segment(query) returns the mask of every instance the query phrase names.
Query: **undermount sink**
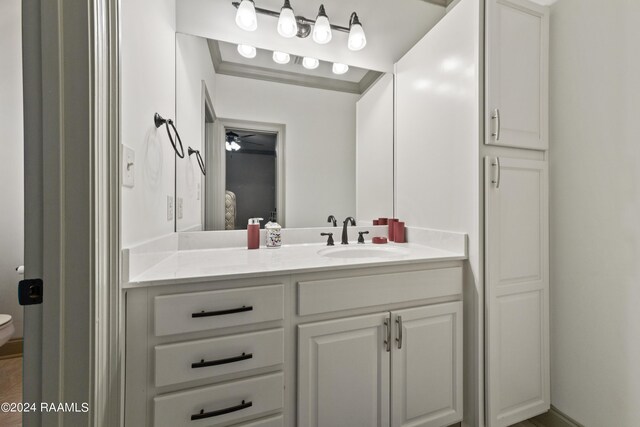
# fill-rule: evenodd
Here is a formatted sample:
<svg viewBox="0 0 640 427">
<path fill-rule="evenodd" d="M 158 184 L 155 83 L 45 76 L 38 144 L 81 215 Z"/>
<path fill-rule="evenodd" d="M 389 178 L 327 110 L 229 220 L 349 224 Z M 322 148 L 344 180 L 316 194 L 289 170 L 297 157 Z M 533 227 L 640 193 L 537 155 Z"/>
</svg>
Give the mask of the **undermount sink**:
<svg viewBox="0 0 640 427">
<path fill-rule="evenodd" d="M 352 246 L 345 246 L 326 248 L 317 252 L 321 256 L 330 258 L 351 259 L 372 258 L 387 259 L 401 257 L 407 254 L 409 252 L 405 249 L 389 246 Z"/>
</svg>

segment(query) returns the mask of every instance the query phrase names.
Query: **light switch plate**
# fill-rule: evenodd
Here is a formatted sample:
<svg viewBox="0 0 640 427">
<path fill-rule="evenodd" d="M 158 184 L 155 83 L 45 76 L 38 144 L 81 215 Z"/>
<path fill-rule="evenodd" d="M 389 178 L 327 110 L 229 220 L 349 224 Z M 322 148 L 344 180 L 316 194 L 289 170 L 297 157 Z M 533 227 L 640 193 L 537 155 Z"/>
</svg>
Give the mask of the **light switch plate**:
<svg viewBox="0 0 640 427">
<path fill-rule="evenodd" d="M 172 196 L 167 196 L 167 220 L 169 221 L 173 220 L 174 216 L 174 200 Z"/>
<path fill-rule="evenodd" d="M 183 217 L 183 199 L 182 197 L 178 197 L 176 200 L 177 204 L 177 219 L 182 219 Z"/>
<path fill-rule="evenodd" d="M 132 188 L 135 186 L 135 152 L 132 148 L 122 145 L 122 186 Z"/>
</svg>

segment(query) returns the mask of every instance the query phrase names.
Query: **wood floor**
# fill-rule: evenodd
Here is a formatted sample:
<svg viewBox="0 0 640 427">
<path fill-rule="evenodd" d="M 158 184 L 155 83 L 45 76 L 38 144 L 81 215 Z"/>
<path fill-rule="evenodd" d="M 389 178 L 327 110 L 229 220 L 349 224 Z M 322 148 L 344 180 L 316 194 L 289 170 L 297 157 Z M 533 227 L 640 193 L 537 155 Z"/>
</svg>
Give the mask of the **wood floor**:
<svg viewBox="0 0 640 427">
<path fill-rule="evenodd" d="M 22 402 L 22 357 L 0 360 L 0 402 Z M 22 427 L 21 413 L 16 412 L 12 413 L 6 413 L 0 412 L 0 426 L 5 427 Z"/>
</svg>

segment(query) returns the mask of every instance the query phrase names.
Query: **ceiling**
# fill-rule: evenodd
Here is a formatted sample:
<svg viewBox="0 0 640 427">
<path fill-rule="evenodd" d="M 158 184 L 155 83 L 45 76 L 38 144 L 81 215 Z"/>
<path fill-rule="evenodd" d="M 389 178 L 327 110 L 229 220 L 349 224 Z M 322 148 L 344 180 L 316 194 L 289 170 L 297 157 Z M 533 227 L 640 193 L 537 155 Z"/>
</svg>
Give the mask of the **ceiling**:
<svg viewBox="0 0 640 427">
<path fill-rule="evenodd" d="M 364 28 L 367 38 L 367 45 L 362 51 L 354 52 L 347 48 L 348 33 L 334 31 L 332 41 L 325 45 L 317 45 L 310 36 L 302 40 L 296 37 L 289 39 L 280 36 L 276 31 L 277 19 L 272 17 L 258 14 L 258 30 L 251 32 L 243 31 L 235 23 L 235 8 L 230 0 L 177 0 L 177 31 L 206 38 L 235 44 L 242 43 L 270 51 L 277 50 L 300 56 L 312 56 L 328 62 L 340 62 L 363 69 L 387 72 L 393 71 L 393 65 L 444 16 L 446 7 L 421 0 L 290 0 L 295 13 L 314 20 L 321 2 L 323 3 L 331 23 L 342 26 L 347 26 L 351 12 L 356 11 Z M 283 4 L 284 0 L 255 0 L 256 7 L 279 11 Z"/>
</svg>

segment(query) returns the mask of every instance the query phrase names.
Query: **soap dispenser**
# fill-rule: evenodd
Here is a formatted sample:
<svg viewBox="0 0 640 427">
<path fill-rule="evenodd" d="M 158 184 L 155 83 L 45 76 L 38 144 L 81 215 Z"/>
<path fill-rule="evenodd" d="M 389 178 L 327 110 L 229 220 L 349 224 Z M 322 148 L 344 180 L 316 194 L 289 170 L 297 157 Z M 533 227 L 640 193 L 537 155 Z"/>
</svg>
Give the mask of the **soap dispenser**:
<svg viewBox="0 0 640 427">
<path fill-rule="evenodd" d="M 275 220 L 275 216 L 272 211 L 269 222 L 265 225 L 266 235 L 266 244 L 267 248 L 277 248 L 281 247 L 282 243 L 281 238 L 281 227 Z"/>
<path fill-rule="evenodd" d="M 251 218 L 248 220 L 247 233 L 247 249 L 258 249 L 260 245 L 260 222 L 264 218 Z"/>
</svg>

